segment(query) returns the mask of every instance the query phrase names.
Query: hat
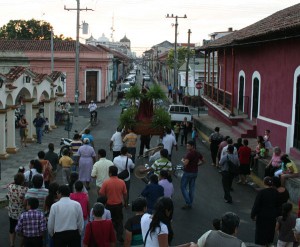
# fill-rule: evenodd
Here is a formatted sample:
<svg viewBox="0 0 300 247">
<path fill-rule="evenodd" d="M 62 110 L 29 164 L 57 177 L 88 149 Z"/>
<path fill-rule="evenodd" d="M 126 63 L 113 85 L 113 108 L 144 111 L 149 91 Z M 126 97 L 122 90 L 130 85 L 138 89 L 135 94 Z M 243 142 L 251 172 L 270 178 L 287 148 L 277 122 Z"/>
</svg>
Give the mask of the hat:
<svg viewBox="0 0 300 247">
<path fill-rule="evenodd" d="M 90 141 L 89 138 L 84 138 L 83 141 L 83 143 L 87 144 L 91 142 Z"/>
<path fill-rule="evenodd" d="M 134 174 L 136 177 L 141 179 L 142 178 L 146 177 L 147 173 L 148 172 L 144 172 L 145 168 L 145 166 L 143 165 L 140 165 L 136 166 L 134 170 Z"/>
<path fill-rule="evenodd" d="M 300 233 L 300 218 L 297 218 L 296 220 L 296 224 L 294 229 L 293 230 L 298 233 Z"/>
</svg>

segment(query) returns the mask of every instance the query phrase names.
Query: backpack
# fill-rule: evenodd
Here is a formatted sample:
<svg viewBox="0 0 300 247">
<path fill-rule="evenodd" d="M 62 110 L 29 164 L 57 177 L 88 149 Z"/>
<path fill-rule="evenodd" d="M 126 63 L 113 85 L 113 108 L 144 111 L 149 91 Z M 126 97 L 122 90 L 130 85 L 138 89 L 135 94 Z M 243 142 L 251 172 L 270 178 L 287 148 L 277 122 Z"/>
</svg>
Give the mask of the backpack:
<svg viewBox="0 0 300 247">
<path fill-rule="evenodd" d="M 235 164 L 229 159 L 228 154 L 227 157 L 227 162 L 226 160 L 228 167 L 228 172 L 234 175 L 235 176 L 237 176 L 239 173 L 239 166 Z"/>
</svg>

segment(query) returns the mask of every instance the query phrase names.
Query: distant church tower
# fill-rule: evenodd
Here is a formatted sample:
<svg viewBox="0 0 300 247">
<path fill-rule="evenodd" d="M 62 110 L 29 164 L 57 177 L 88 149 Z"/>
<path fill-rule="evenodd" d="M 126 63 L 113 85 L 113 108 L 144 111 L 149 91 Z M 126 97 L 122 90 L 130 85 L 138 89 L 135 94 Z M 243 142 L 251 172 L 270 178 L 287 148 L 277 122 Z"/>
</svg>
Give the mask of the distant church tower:
<svg viewBox="0 0 300 247">
<path fill-rule="evenodd" d="M 131 49 L 131 41 L 126 37 L 126 33 L 125 35 L 120 41 L 120 43 L 124 44 L 124 46 L 126 46 L 130 51 Z"/>
</svg>

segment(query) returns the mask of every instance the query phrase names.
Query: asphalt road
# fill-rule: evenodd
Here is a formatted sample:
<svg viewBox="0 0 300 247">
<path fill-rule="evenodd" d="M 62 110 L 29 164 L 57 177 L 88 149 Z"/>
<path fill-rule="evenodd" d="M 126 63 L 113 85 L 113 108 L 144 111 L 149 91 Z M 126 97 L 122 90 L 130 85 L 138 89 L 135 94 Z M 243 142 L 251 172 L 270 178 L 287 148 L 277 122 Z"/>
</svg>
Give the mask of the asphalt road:
<svg viewBox="0 0 300 247">
<path fill-rule="evenodd" d="M 223 199 L 223 192 L 221 182 L 221 176 L 215 168 L 211 166 L 210 154 L 208 148 L 202 143 L 198 141 L 197 148 L 203 155 L 206 161 L 204 165 L 200 167 L 196 183 L 195 200 L 192 210 L 182 210 L 181 207 L 185 204 L 180 189 L 180 179 L 174 177 L 173 182 L 175 189 L 175 194 L 173 198 L 175 207 L 173 220 L 174 238 L 172 245 L 176 245 L 192 241 L 196 241 L 203 233 L 212 228 L 212 220 L 219 217 L 227 211 L 231 211 L 237 213 L 241 220 L 238 235 L 239 238 L 248 243 L 254 242 L 254 233 L 255 225 L 250 218 L 250 212 L 257 192 L 251 186 L 233 184 L 234 192 L 232 192 L 233 204 L 226 204 Z M 109 143 L 111 137 L 118 125 L 118 118 L 121 111 L 121 107 L 117 105 L 109 107 L 98 109 L 99 124 L 93 128 L 91 132 L 95 139 L 95 144 L 96 150 L 103 148 L 107 150 L 107 158 L 112 159 L 112 154 L 109 150 Z M 0 246 L 8 246 L 8 218 L 6 209 L 0 209 Z M 141 180 L 133 176 L 131 181 L 130 200 L 132 200 L 139 196 L 145 185 Z M 185 147 L 179 145 L 178 151 L 174 151 L 172 159 L 172 164 L 179 164 L 181 159 L 186 153 Z M 91 206 L 96 201 L 97 193 L 94 186 L 89 193 Z M 125 221 L 129 217 L 133 215 L 130 209 L 124 209 Z M 154 146 L 158 143 L 158 137 L 151 138 L 151 145 Z M 147 159 L 140 159 L 136 161 L 136 165 L 147 163 Z M 88 117 L 87 110 L 82 110 L 79 114 L 84 114 Z M 59 173 L 58 182 L 62 178 Z"/>
</svg>

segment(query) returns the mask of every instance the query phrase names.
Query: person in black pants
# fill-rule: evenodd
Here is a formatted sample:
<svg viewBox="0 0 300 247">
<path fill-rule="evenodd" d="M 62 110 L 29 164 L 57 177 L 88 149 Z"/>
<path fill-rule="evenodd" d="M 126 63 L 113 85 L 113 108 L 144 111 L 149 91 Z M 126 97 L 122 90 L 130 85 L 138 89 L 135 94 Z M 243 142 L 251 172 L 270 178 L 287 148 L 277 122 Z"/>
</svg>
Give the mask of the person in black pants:
<svg viewBox="0 0 300 247">
<path fill-rule="evenodd" d="M 150 135 L 141 135 L 140 140 L 140 149 L 139 154 L 140 156 L 143 155 L 144 150 L 145 146 L 147 149 L 150 149 L 150 142 L 151 138 Z"/>
<path fill-rule="evenodd" d="M 216 161 L 219 145 L 223 139 L 223 136 L 219 133 L 220 129 L 219 127 L 216 127 L 214 131 L 210 136 L 209 138 L 210 146 L 211 155 L 212 161 L 212 165 L 215 166 L 217 165 Z"/>
<path fill-rule="evenodd" d="M 186 117 L 185 117 L 183 122 L 182 122 L 180 126 L 181 142 L 181 146 L 183 146 L 183 140 L 186 146 L 187 143 L 187 137 L 189 130 L 189 122 L 188 122 Z"/>
<path fill-rule="evenodd" d="M 232 198 L 230 194 L 230 192 L 232 185 L 233 180 L 235 175 L 230 172 L 229 169 L 228 161 L 231 161 L 234 165 L 238 166 L 240 165 L 239 160 L 237 155 L 233 154 L 234 150 L 234 146 L 233 145 L 229 145 L 227 150 L 228 154 L 222 157 L 220 161 L 221 170 L 222 178 L 222 182 L 224 193 L 224 198 L 226 203 L 232 203 Z"/>
</svg>

